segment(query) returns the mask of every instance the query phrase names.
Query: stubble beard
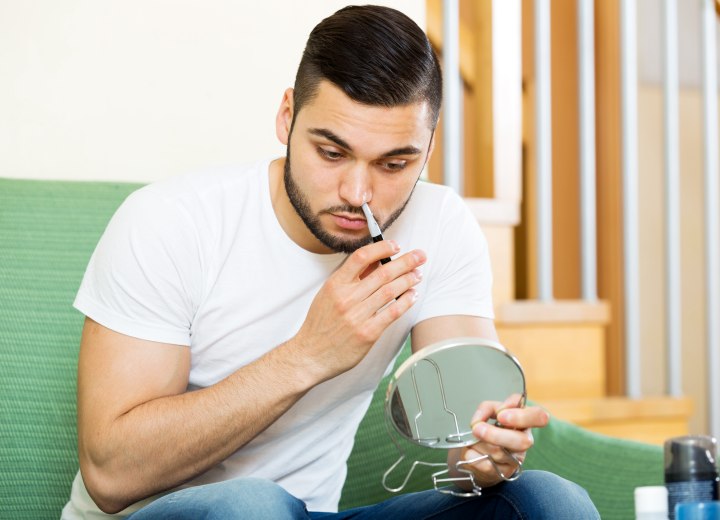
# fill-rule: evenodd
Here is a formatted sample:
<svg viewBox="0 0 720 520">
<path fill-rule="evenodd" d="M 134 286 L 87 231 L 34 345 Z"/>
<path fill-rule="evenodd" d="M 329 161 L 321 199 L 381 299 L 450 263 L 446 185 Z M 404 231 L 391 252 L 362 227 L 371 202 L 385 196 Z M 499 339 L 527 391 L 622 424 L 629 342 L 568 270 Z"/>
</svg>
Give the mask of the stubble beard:
<svg viewBox="0 0 720 520">
<path fill-rule="evenodd" d="M 289 199 L 296 212 L 308 229 L 323 245 L 336 252 L 349 254 L 370 243 L 372 239 L 369 234 L 361 238 L 349 239 L 337 236 L 327 231 L 321 223 L 319 216 L 324 213 L 342 213 L 363 215 L 361 208 L 347 205 L 334 206 L 320 211 L 317 215 L 312 212 L 308 199 L 293 178 L 290 153 L 290 142 L 288 141 L 284 171 L 284 186 Z M 414 185 L 413 190 L 398 210 L 392 213 L 384 223 L 377 222 L 383 231 L 390 227 L 405 209 L 414 191 Z"/>
</svg>

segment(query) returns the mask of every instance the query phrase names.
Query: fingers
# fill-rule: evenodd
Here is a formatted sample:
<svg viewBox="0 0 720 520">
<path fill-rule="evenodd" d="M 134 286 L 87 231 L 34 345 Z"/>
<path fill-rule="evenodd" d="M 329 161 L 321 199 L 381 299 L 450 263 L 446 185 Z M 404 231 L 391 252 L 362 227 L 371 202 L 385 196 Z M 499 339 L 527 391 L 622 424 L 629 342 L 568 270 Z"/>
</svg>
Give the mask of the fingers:
<svg viewBox="0 0 720 520">
<path fill-rule="evenodd" d="M 487 421 L 495 416 L 500 403 L 495 401 L 483 401 L 478 407 L 478 408 L 471 419 L 471 428 L 474 429 L 478 425 Z"/>
<path fill-rule="evenodd" d="M 378 309 L 373 317 L 369 321 L 375 325 L 379 330 L 383 330 L 407 311 L 416 302 L 418 295 L 417 290 L 413 288 L 409 288 L 393 301 Z M 376 308 L 373 304 L 372 308 Z"/>
<path fill-rule="evenodd" d="M 292 342 L 309 357 L 321 361 L 322 375 L 332 377 L 354 366 L 365 357 L 368 351 L 390 324 L 402 316 L 416 301 L 417 293 L 414 288 L 420 281 L 421 277 L 418 269 L 427 259 L 422 251 L 412 251 L 396 258 L 391 262 L 381 265 L 379 261 L 398 251 L 397 245 L 390 241 L 381 241 L 363 247 L 352 253 L 341 267 L 327 279 L 314 298 L 303 324 Z"/>
<path fill-rule="evenodd" d="M 513 473 L 515 469 L 523 463 L 526 452 L 514 453 L 504 449 L 491 445 L 477 444 L 468 448 L 463 457 L 464 462 L 472 464 L 477 469 L 484 472 L 492 473 L 495 468 L 499 469 L 506 477 Z"/>
<path fill-rule="evenodd" d="M 509 408 L 518 408 L 524 406 L 524 396 L 518 393 L 512 394 L 502 402 L 498 401 L 485 401 L 481 403 L 471 420 L 471 427 L 473 427 L 480 422 L 484 422 L 492 418 L 497 418 L 502 411 Z"/>
<path fill-rule="evenodd" d="M 391 240 L 368 244 L 353 252 L 336 275 L 344 282 L 350 282 L 361 279 L 367 280 L 372 291 L 396 278 L 417 268 L 424 264 L 426 260 L 425 252 L 418 250 L 413 250 L 374 270 L 368 268 L 377 265 L 380 260 L 396 254 L 400 251 L 399 246 Z"/>
<path fill-rule="evenodd" d="M 537 427 L 543 427 L 547 425 L 549 421 L 549 415 L 547 411 L 537 406 L 523 408 L 507 408 L 498 412 L 497 419 L 500 424 L 507 428 L 522 429 Z"/>
<path fill-rule="evenodd" d="M 417 299 L 417 292 L 412 288 L 422 280 L 419 268 L 427 260 L 423 251 L 415 250 L 400 256 L 391 262 L 381 265 L 379 260 L 397 251 L 397 245 L 391 241 L 383 241 L 363 246 L 350 255 L 346 261 L 326 282 L 316 296 L 299 334 L 322 339 L 324 343 L 333 341 L 337 344 L 351 344 L 364 348 L 373 344 L 386 328 L 410 308 Z"/>
<path fill-rule="evenodd" d="M 472 430 L 474 436 L 481 442 L 494 445 L 515 452 L 524 452 L 532 446 L 533 440 L 530 429 L 536 427 L 542 427 L 547 425 L 549 421 L 549 414 L 544 409 L 537 407 L 520 408 L 506 405 L 517 402 L 517 396 L 513 396 L 503 403 L 496 401 L 488 401 L 481 403 L 473 417 Z M 498 422 L 497 426 L 488 423 L 487 421 L 495 416 Z"/>
<path fill-rule="evenodd" d="M 456 466 L 457 470 L 470 469 L 474 476 L 476 483 L 483 487 L 492 486 L 504 479 L 507 480 L 516 475 L 521 466 L 525 456 L 525 452 L 513 454 L 496 446 L 479 443 L 464 449 Z"/>
<path fill-rule="evenodd" d="M 424 251 L 413 250 L 384 265 L 379 265 L 379 259 L 389 256 L 388 250 L 397 251 L 397 247 L 393 242 L 391 246 L 384 241 L 365 246 L 354 252 L 343 267 L 336 274 L 341 283 L 358 285 L 357 297 L 365 308 L 364 314 L 370 319 L 374 319 L 377 325 L 384 328 L 402 315 L 417 300 L 417 292 L 411 289 L 422 280 L 422 274 L 419 268 L 427 261 Z M 358 276 L 354 279 L 347 280 L 351 276 Z"/>
<path fill-rule="evenodd" d="M 361 278 L 363 273 L 371 265 L 375 265 L 382 259 L 390 257 L 398 253 L 400 249 L 397 243 L 393 240 L 382 240 L 382 241 L 371 243 L 358 249 L 350 255 L 341 268 L 337 273 L 343 275 L 343 281 L 348 282 Z"/>
<path fill-rule="evenodd" d="M 524 452 L 531 448 L 534 441 L 530 429 L 525 429 L 521 430 L 504 428 L 495 426 L 485 423 L 477 424 L 473 429 L 473 433 L 478 440 L 487 445 L 493 445 L 499 448 L 505 448 L 512 452 Z"/>
<path fill-rule="evenodd" d="M 422 273 L 418 268 L 413 270 L 387 282 L 379 286 L 367 299 L 367 303 L 371 311 L 376 311 L 382 308 L 387 304 L 398 298 L 419 283 L 422 279 Z"/>
</svg>

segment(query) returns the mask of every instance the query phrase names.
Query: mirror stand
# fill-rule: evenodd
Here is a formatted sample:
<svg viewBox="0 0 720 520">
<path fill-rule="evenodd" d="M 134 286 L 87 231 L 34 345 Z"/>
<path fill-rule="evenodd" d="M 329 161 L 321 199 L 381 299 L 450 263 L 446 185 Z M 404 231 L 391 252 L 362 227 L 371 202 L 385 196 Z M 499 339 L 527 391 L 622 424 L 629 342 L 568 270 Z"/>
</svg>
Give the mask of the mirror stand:
<svg viewBox="0 0 720 520">
<path fill-rule="evenodd" d="M 417 459 L 413 462 L 399 487 L 389 486 L 388 479 L 408 457 L 400 441 L 404 440 L 426 448 L 445 450 L 470 446 L 478 442 L 470 431 L 459 425 L 470 425 L 472 416 L 480 403 L 486 401 L 506 402 L 509 398 L 517 396 L 517 407 L 524 407 L 526 398 L 525 379 L 518 361 L 499 343 L 479 338 L 457 338 L 426 347 L 408 358 L 396 371 L 390 383 L 386 399 L 386 426 L 388 434 L 401 456 L 383 475 L 382 484 L 387 491 L 397 493 L 405 488 L 418 466 L 443 468 L 431 474 L 434 490 L 460 497 L 472 497 L 481 495 L 482 488 L 476 481 L 470 466 L 487 459 L 503 481 L 514 481 L 522 474 L 522 463 L 504 447 L 505 454 L 517 463 L 512 475 L 506 476 L 490 455 L 482 454 L 470 460 L 460 460 L 455 465 L 455 473 L 462 476 L 451 476 L 447 463 L 428 462 Z M 469 490 L 451 486 L 463 482 Z M 488 423 L 498 425 L 493 418 Z"/>
</svg>

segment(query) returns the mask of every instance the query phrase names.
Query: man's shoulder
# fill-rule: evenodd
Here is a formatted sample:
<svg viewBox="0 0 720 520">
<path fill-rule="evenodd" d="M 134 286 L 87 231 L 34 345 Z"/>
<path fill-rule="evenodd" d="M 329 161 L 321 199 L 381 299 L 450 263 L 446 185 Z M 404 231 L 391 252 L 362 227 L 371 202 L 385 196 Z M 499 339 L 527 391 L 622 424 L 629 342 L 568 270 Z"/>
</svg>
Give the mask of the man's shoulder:
<svg viewBox="0 0 720 520">
<path fill-rule="evenodd" d="M 414 207 L 414 211 L 428 214 L 430 209 L 432 209 L 431 213 L 437 218 L 448 214 L 455 214 L 466 211 L 466 205 L 461 197 L 451 188 L 444 185 L 419 180 L 412 196 L 410 205 Z"/>
<path fill-rule="evenodd" d="M 462 202 L 462 198 L 458 196 L 456 192 L 451 188 L 445 185 L 435 183 L 421 180 L 416 184 L 415 193 L 413 196 L 418 195 L 424 199 L 436 202 L 442 202 L 454 204 Z"/>
<path fill-rule="evenodd" d="M 211 231 L 241 220 L 243 212 L 251 211 L 255 208 L 261 208 L 264 200 L 263 193 L 268 190 L 266 173 L 269 161 L 242 166 L 232 166 L 210 169 L 176 176 L 151 183 L 130 194 L 112 217 L 116 227 L 135 229 L 151 227 L 164 230 L 175 230 L 182 228 L 202 230 L 202 235 L 209 235 Z"/>
<path fill-rule="evenodd" d="M 196 171 L 171 177 L 150 183 L 131 194 L 125 202 L 124 206 L 137 208 L 148 207 L 157 207 L 172 211 L 181 210 L 191 214 L 204 213 L 208 211 L 222 213 L 225 207 L 232 207 L 247 201 L 257 201 L 263 199 L 259 195 L 266 189 L 269 160 L 243 165 L 225 166 Z"/>
<path fill-rule="evenodd" d="M 445 196 L 449 193 L 454 193 L 454 191 L 449 187 L 445 185 L 435 183 L 425 180 L 419 180 L 415 189 L 423 193 L 426 193 L 430 196 L 436 196 L 440 197 Z"/>
<path fill-rule="evenodd" d="M 253 184 L 257 184 L 263 179 L 267 179 L 269 160 L 239 165 L 220 166 L 191 172 L 171 177 L 149 184 L 141 190 L 155 196 L 170 199 L 182 198 L 188 196 L 212 196 L 230 189 L 241 189 Z"/>
</svg>

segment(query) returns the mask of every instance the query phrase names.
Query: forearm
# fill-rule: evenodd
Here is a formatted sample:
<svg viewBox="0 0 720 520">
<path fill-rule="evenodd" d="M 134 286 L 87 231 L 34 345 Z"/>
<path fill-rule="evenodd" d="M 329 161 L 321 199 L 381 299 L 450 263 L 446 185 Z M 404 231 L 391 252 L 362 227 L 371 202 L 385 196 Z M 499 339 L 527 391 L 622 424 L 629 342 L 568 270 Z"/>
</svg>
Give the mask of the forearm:
<svg viewBox="0 0 720 520">
<path fill-rule="evenodd" d="M 176 486 L 208 470 L 225 459 L 268 427 L 319 381 L 307 376 L 307 372 L 295 369 L 281 346 L 213 386 L 196 391 L 158 398 L 138 405 L 103 427 L 83 427 L 80 432 L 80 458 L 83 475 L 90 493 L 101 508 L 108 511 L 118 511 L 143 498 Z"/>
</svg>

